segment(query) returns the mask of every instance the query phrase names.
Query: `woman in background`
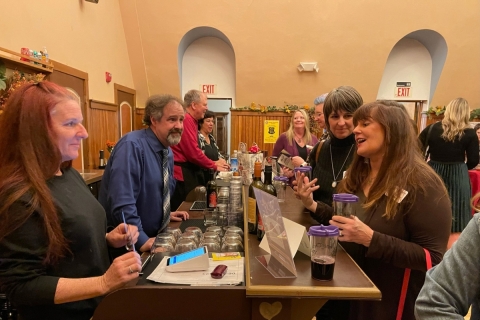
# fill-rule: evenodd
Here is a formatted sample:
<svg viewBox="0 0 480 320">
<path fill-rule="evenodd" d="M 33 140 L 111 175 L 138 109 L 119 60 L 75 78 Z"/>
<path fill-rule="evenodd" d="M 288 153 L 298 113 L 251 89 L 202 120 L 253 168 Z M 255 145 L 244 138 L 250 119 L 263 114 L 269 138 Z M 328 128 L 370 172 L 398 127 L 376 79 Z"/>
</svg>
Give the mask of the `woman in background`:
<svg viewBox="0 0 480 320">
<path fill-rule="evenodd" d="M 317 137 L 311 134 L 310 129 L 309 117 L 303 109 L 299 109 L 294 112 L 291 119 L 290 125 L 288 130 L 280 135 L 275 144 L 273 149 L 272 156 L 278 157 L 284 149 L 292 158 L 292 162 L 295 168 L 302 165 L 306 160 L 312 148 L 318 141 Z M 288 177 L 293 177 L 293 171 L 287 168 L 284 168 L 284 174 Z"/>
<path fill-rule="evenodd" d="M 340 240 L 343 247 L 381 291 L 382 295 L 381 301 L 351 301 L 349 319 L 371 319 L 394 320 L 400 311 L 403 315 L 402 320 L 414 320 L 414 302 L 424 282 L 428 261 L 435 265 L 441 261 L 446 248 L 451 226 L 451 209 L 448 194 L 440 178 L 423 160 L 419 149 L 410 147 L 417 142 L 417 137 L 406 113 L 399 108 L 395 108 L 376 102 L 362 105 L 354 114 L 355 127 L 354 131 L 357 148 L 353 161 L 337 189 L 337 193 L 348 193 L 358 195 L 360 202 L 354 206 L 356 216 L 346 217 L 334 215 L 332 206 L 313 200 L 312 191 L 319 189 L 314 180 L 310 182 L 303 176 L 297 178 L 297 192 L 306 208 L 312 212 L 312 216 L 320 223 L 335 225 L 340 229 Z M 399 302 L 406 267 L 411 269 L 410 278 L 403 305 Z M 337 320 L 343 317 L 332 317 Z"/>
<path fill-rule="evenodd" d="M 88 135 L 82 124 L 83 119 L 80 107 L 75 97 L 64 88 L 50 82 L 42 82 L 37 84 L 28 84 L 16 89 L 9 99 L 0 120 L 0 292 L 5 292 L 9 300 L 16 306 L 21 319 L 90 319 L 102 296 L 122 287 L 139 276 L 141 265 L 140 256 L 135 251 L 124 254 L 110 263 L 107 245 L 117 248 L 135 243 L 138 237 L 138 227 L 120 224 L 107 233 L 106 214 L 99 202 L 93 196 L 78 172 L 70 166 L 77 156 L 81 143 Z"/>
<path fill-rule="evenodd" d="M 198 135 L 199 147 L 208 158 L 214 161 L 224 158 L 220 153 L 214 137 L 212 133 L 213 132 L 214 124 L 215 120 L 214 119 L 215 114 L 211 111 L 207 110 L 203 118 L 198 121 Z M 210 175 L 208 170 L 204 169 L 204 180 L 203 186 L 210 180 Z"/>
<path fill-rule="evenodd" d="M 464 98 L 458 98 L 451 101 L 446 107 L 443 120 L 426 127 L 421 133 L 419 138 L 423 145 L 424 151 L 428 145 L 430 156 L 430 160 L 428 163 L 438 174 L 443 179 L 451 199 L 452 205 L 453 220 L 449 248 L 466 226 L 472 217 L 469 202 L 471 195 L 471 189 L 468 171 L 478 165 L 479 161 L 479 140 L 475 132 L 470 126 L 469 122 L 470 110 L 468 103 Z M 428 133 L 431 127 L 430 135 Z"/>
<path fill-rule="evenodd" d="M 324 109 L 324 103 L 328 93 L 325 93 L 315 98 L 314 103 L 315 108 L 314 109 L 314 119 L 317 123 L 318 127 L 320 128 L 321 132 L 319 136 L 319 141 L 324 140 L 328 138 L 328 132 L 326 128 L 324 112 L 323 107 Z"/>
</svg>

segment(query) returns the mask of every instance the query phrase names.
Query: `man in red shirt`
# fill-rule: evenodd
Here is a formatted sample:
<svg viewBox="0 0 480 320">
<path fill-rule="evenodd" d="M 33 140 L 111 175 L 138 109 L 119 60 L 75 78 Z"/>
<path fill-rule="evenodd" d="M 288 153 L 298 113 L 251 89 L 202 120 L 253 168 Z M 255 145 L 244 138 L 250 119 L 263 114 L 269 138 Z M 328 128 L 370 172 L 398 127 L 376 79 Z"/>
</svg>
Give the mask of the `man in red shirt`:
<svg viewBox="0 0 480 320">
<path fill-rule="evenodd" d="M 184 130 L 179 145 L 171 146 L 174 156 L 174 177 L 177 181 L 174 193 L 171 199 L 171 205 L 172 211 L 176 210 L 180 204 L 184 201 L 188 193 L 203 182 L 203 168 L 207 169 L 212 168 L 218 171 L 225 171 L 229 169 L 228 165 L 224 159 L 220 159 L 217 161 L 212 161 L 203 153 L 198 144 L 198 120 L 203 118 L 205 113 L 208 109 L 207 104 L 207 98 L 205 94 L 197 90 L 190 90 L 185 95 L 184 99 L 186 110 L 184 122 Z"/>
</svg>

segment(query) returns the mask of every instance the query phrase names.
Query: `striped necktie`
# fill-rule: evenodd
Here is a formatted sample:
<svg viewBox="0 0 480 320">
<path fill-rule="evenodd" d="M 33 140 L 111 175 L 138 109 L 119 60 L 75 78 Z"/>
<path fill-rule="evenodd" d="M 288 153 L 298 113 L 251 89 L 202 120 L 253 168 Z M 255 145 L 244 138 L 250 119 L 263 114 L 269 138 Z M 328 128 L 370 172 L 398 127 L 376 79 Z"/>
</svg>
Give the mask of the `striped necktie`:
<svg viewBox="0 0 480 320">
<path fill-rule="evenodd" d="M 159 232 L 166 228 L 170 220 L 170 214 L 171 210 L 170 205 L 170 195 L 169 182 L 168 161 L 168 157 L 169 149 L 162 149 L 162 160 L 163 182 L 163 218 L 162 225 Z"/>
</svg>

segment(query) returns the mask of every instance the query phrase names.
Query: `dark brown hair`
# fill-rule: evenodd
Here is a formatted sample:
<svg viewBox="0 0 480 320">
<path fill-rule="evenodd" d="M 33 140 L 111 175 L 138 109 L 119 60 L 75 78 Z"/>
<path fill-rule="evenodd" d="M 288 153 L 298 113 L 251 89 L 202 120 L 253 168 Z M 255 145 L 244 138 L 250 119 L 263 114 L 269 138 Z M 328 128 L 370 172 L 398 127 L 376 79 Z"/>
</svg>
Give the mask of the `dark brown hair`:
<svg viewBox="0 0 480 320">
<path fill-rule="evenodd" d="M 418 136 L 418 131 L 417 122 L 416 124 L 415 120 L 411 119 L 406 108 L 402 103 L 392 100 L 377 100 L 377 102 L 386 106 L 396 107 L 401 109 L 407 114 L 414 129 L 415 134 Z M 420 141 L 419 142 L 419 148 L 422 149 L 422 145 Z"/>
<path fill-rule="evenodd" d="M 417 138 L 408 116 L 401 108 L 392 108 L 377 101 L 363 105 L 355 112 L 353 120 L 355 125 L 360 121 L 372 119 L 382 127 L 385 135 L 385 152 L 380 169 L 370 189 L 364 208 L 368 210 L 374 207 L 385 194 L 392 195 L 387 197 L 387 204 L 384 216 L 390 219 L 394 217 L 398 211 L 399 205 L 397 201 L 400 197 L 403 190 L 410 192 L 402 203 L 409 207 L 415 202 L 415 196 L 418 191 L 426 192 L 427 186 L 434 185 L 443 189 L 445 194 L 447 194 L 443 181 L 424 160 L 419 149 L 411 147 L 418 143 Z M 361 190 L 371 170 L 368 159 L 355 153 L 353 161 L 347 172 L 346 178 L 339 185 L 338 192 L 356 193 Z"/>
<path fill-rule="evenodd" d="M 61 166 L 66 167 L 71 166 L 71 161 L 61 164 L 61 154 L 56 142 L 56 137 L 51 125 L 51 111 L 58 103 L 68 100 L 77 100 L 74 96 L 64 88 L 53 83 L 45 81 L 37 84 L 27 84 L 15 90 L 7 102 L 4 113 L 0 117 L 0 241 L 25 223 L 35 210 L 39 213 L 48 242 L 45 263 L 52 263 L 62 256 L 68 248 L 53 201 L 50 190 L 47 185 L 46 181 L 54 176 Z M 17 204 L 25 206 L 26 210 L 14 211 L 13 206 Z"/>
<path fill-rule="evenodd" d="M 198 120 L 198 130 L 200 130 L 202 125 L 203 125 L 205 119 L 212 118 L 212 120 L 215 116 L 215 113 L 209 110 L 207 110 L 203 118 Z"/>
<path fill-rule="evenodd" d="M 151 117 L 157 120 L 159 120 L 162 118 L 164 109 L 170 102 L 175 101 L 179 103 L 185 111 L 184 103 L 181 99 L 169 94 L 164 94 L 162 95 L 152 95 L 147 99 L 145 109 L 145 113 L 143 119 L 143 123 L 148 126 L 152 125 Z"/>
</svg>

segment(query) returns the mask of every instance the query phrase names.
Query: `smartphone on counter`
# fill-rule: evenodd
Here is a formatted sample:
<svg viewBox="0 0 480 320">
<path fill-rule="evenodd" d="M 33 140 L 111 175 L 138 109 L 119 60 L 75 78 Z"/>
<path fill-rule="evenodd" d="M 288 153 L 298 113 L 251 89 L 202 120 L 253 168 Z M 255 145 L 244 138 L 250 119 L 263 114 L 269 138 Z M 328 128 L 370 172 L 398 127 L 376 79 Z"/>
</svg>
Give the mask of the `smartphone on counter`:
<svg viewBox="0 0 480 320">
<path fill-rule="evenodd" d="M 211 276 L 211 277 L 215 279 L 219 279 L 223 278 L 227 271 L 228 267 L 225 265 L 219 265 L 212 271 Z"/>
</svg>

